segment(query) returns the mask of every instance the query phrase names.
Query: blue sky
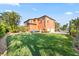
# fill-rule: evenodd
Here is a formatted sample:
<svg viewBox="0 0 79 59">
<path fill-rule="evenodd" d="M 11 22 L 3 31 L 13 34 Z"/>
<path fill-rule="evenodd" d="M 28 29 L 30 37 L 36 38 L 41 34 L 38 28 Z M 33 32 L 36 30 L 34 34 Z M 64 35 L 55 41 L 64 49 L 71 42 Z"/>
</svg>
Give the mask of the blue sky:
<svg viewBox="0 0 79 59">
<path fill-rule="evenodd" d="M 62 25 L 68 23 L 68 21 L 72 19 L 73 18 L 75 18 L 79 16 L 79 4 L 77 4 L 71 3 L 73 4 L 65 3 L 25 3 L 27 4 L 22 3 L 20 4 L 0 4 L 0 12 L 9 11 L 14 11 L 20 14 L 21 16 L 21 23 L 20 24 L 22 25 L 24 21 L 28 20 L 26 19 L 41 17 L 39 16 L 47 15 L 52 18 L 54 19 Z"/>
</svg>

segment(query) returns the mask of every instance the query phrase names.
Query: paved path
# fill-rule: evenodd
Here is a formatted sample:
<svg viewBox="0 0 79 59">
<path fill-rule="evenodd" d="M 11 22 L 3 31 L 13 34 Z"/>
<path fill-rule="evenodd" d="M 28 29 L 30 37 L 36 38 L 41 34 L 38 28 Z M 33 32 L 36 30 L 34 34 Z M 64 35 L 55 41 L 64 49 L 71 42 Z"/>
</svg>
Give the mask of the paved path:
<svg viewBox="0 0 79 59">
<path fill-rule="evenodd" d="M 62 31 L 60 32 L 54 32 L 52 33 L 59 34 L 68 34 L 66 32 Z"/>
<path fill-rule="evenodd" d="M 16 35 L 21 33 L 8 33 L 2 38 L 0 38 L 0 55 L 6 54 L 5 53 L 7 50 L 7 41 L 6 40 L 7 36 L 12 35 Z"/>
<path fill-rule="evenodd" d="M 0 38 L 0 54 L 4 53 L 6 51 L 7 47 L 7 42 L 6 41 L 7 35 L 6 35 L 2 38 Z"/>
</svg>

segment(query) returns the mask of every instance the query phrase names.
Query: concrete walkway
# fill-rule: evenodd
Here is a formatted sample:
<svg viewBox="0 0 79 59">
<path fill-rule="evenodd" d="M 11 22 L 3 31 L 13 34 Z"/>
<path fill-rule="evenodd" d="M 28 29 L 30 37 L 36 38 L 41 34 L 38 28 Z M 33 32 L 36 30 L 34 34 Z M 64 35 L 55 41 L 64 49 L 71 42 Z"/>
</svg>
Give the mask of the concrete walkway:
<svg viewBox="0 0 79 59">
<path fill-rule="evenodd" d="M 59 34 L 69 34 L 66 32 L 63 31 L 59 32 L 54 32 L 52 33 Z"/>
<path fill-rule="evenodd" d="M 7 42 L 6 41 L 7 35 L 6 35 L 2 38 L 0 38 L 0 54 L 4 53 L 6 51 L 7 47 Z"/>
</svg>

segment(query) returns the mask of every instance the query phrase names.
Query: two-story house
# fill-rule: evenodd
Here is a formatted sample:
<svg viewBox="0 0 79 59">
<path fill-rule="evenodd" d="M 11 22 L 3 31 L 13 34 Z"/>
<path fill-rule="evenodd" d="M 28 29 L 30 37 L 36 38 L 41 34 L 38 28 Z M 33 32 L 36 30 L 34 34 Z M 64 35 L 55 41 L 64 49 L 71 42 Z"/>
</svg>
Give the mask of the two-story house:
<svg viewBox="0 0 79 59">
<path fill-rule="evenodd" d="M 33 31 L 46 32 L 55 32 L 55 20 L 46 15 L 43 16 L 38 18 L 30 19 L 29 19 L 24 22 L 28 29 L 28 31 Z"/>
</svg>

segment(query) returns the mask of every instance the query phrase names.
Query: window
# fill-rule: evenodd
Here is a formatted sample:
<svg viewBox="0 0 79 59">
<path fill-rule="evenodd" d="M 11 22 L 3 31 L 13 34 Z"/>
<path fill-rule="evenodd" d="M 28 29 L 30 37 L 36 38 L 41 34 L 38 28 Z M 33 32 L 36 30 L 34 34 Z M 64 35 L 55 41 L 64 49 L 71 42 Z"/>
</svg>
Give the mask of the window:
<svg viewBox="0 0 79 59">
<path fill-rule="evenodd" d="M 35 22 L 35 18 L 33 21 Z"/>
</svg>

